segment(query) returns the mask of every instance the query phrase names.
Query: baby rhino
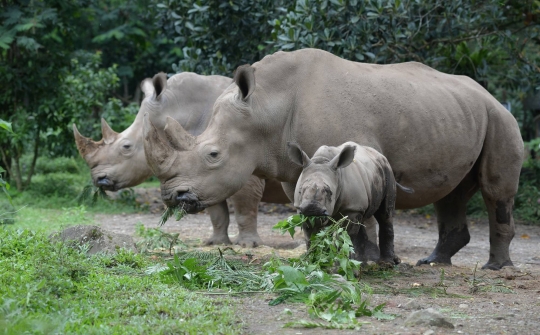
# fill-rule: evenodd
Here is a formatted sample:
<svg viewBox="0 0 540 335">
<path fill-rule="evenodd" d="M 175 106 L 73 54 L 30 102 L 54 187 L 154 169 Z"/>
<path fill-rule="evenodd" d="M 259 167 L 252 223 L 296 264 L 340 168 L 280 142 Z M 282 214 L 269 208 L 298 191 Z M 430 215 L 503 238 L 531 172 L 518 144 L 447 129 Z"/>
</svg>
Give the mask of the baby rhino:
<svg viewBox="0 0 540 335">
<path fill-rule="evenodd" d="M 321 146 L 310 159 L 297 143 L 288 143 L 288 153 L 291 160 L 304 168 L 297 182 L 294 198 L 294 206 L 303 214 L 307 216 L 329 216 L 336 220 L 346 216 L 353 222 L 346 226 L 355 250 L 354 258 L 366 263 L 365 250 L 367 238 L 365 228 L 361 223 L 373 215 L 379 224 L 379 241 L 380 253 L 379 264 L 397 264 L 401 261 L 394 253 L 394 234 L 392 221 L 396 196 L 396 185 L 409 194 L 414 191 L 396 183 L 390 164 L 385 157 L 374 149 L 351 142 L 347 142 L 337 147 Z M 307 222 L 303 228 L 306 239 L 309 243 L 311 235 L 322 228 L 320 224 L 313 227 Z"/>
</svg>

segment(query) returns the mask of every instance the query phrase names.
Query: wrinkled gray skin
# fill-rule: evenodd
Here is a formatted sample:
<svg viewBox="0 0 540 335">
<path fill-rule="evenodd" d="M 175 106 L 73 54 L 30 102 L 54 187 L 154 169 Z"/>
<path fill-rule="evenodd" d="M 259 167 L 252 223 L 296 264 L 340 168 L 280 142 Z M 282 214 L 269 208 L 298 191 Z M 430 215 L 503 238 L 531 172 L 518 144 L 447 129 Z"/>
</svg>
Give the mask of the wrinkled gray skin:
<svg viewBox="0 0 540 335">
<path fill-rule="evenodd" d="M 294 206 L 303 214 L 307 216 L 328 216 L 337 221 L 346 216 L 350 222 L 346 227 L 356 252 L 352 256 L 359 261 L 366 262 L 365 249 L 368 242 L 367 235 L 363 223 L 367 219 L 374 216 L 379 224 L 379 239 L 380 255 L 379 264 L 392 265 L 399 264 L 400 260 L 394 253 L 394 235 L 392 222 L 396 196 L 396 184 L 390 165 L 385 157 L 372 148 L 360 146 L 353 142 L 347 142 L 337 147 L 321 146 L 310 159 L 296 143 L 288 143 L 288 154 L 291 161 L 302 167 L 302 171 L 297 182 L 294 197 Z M 302 226 L 308 246 L 312 234 L 316 234 L 329 220 L 317 220 L 317 224 L 306 223 Z M 406 191 L 412 191 L 402 187 Z"/>
<path fill-rule="evenodd" d="M 120 133 L 115 133 L 102 118 L 102 130 L 103 138 L 99 143 L 80 135 L 75 125 L 73 127 L 77 146 L 81 155 L 90 167 L 94 185 L 112 191 L 138 185 L 153 174 L 145 159 L 142 129 L 143 115 L 148 112 L 167 115 L 180 122 L 187 131 L 194 135 L 200 134 L 207 126 L 211 115 L 212 107 L 216 99 L 232 82 L 230 78 L 219 76 L 203 76 L 186 72 L 172 76 L 167 82 L 165 74 L 156 75 L 153 80 L 147 79 L 140 84 L 145 96 L 133 125 Z M 235 209 L 235 214 L 239 227 L 239 236 L 235 242 L 243 246 L 252 247 L 262 244 L 256 226 L 258 204 L 262 198 L 280 203 L 289 202 L 279 183 L 274 181 L 268 181 L 252 176 L 240 190 L 230 197 Z M 207 208 L 213 225 L 213 234 L 205 244 L 231 244 L 227 233 L 229 222 L 229 211 L 225 200 Z M 162 93 L 166 88 L 168 93 Z"/>
<path fill-rule="evenodd" d="M 277 52 L 252 65 L 237 68 L 234 81 L 216 101 L 212 117 L 206 130 L 197 137 L 187 134 L 175 120 L 167 119 L 167 128 L 153 127 L 151 118 L 145 118 L 145 143 L 147 158 L 163 184 L 163 200 L 171 204 L 184 204 L 194 211 L 218 203 L 241 188 L 253 174 L 263 178 L 274 178 L 282 182 L 287 195 L 292 199 L 301 168 L 287 158 L 287 142 L 297 142 L 309 156 L 321 145 L 336 146 L 349 140 L 376 149 L 388 159 L 398 182 L 415 190 L 414 195 L 397 190 L 396 209 L 415 208 L 434 203 L 439 227 L 439 240 L 432 254 L 417 264 L 437 263 L 451 264 L 451 257 L 470 241 L 465 214 L 466 204 L 477 190 L 481 191 L 489 214 L 490 246 L 489 260 L 483 268 L 494 269 L 512 265 L 508 248 L 515 231 L 512 207 L 517 188 L 524 147 L 516 120 L 500 103 L 478 84 L 468 77 L 445 74 L 415 62 L 385 65 L 365 64 L 348 61 L 318 49 L 304 49 L 292 52 Z M 168 143 L 156 141 L 155 132 L 168 136 Z"/>
</svg>

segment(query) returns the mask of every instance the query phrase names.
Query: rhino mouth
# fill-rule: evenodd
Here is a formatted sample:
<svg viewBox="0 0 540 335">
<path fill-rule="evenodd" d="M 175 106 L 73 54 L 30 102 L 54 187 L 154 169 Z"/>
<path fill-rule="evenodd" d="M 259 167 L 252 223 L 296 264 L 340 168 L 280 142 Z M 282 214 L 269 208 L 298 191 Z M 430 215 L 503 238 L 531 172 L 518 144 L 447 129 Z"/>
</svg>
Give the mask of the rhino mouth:
<svg viewBox="0 0 540 335">
<path fill-rule="evenodd" d="M 199 200 L 197 196 L 193 193 L 188 191 L 177 191 L 176 193 L 170 196 L 162 196 L 165 203 L 170 207 L 179 207 L 189 214 L 194 214 L 199 212 L 203 210 L 207 207 L 204 203 Z"/>
<path fill-rule="evenodd" d="M 310 202 L 306 204 L 303 204 L 297 208 L 300 212 L 306 216 L 312 216 L 323 217 L 330 216 L 330 214 L 325 207 L 321 206 L 319 203 L 315 202 Z"/>
<path fill-rule="evenodd" d="M 106 177 L 98 177 L 98 178 L 95 182 L 95 186 L 107 191 L 117 191 L 118 189 L 118 185 L 116 184 L 108 178 Z"/>
<path fill-rule="evenodd" d="M 199 212 L 200 212 L 206 208 L 201 202 L 193 202 L 191 203 L 187 202 L 184 202 L 179 204 L 179 206 L 183 208 L 186 213 L 191 214 L 195 214 Z"/>
</svg>

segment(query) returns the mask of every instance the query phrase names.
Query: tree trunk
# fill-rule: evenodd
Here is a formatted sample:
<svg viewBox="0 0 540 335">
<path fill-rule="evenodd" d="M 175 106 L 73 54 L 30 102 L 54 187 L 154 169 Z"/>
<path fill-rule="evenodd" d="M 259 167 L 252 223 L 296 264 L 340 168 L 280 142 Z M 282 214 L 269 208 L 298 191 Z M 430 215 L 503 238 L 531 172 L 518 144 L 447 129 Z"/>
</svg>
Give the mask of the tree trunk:
<svg viewBox="0 0 540 335">
<path fill-rule="evenodd" d="M 39 151 L 40 135 L 40 128 L 39 125 L 36 131 L 36 136 L 34 142 L 33 158 L 32 161 L 29 172 L 28 173 L 26 181 L 24 185 L 24 188 L 26 188 L 30 185 L 32 177 L 34 173 L 35 167 L 37 160 Z"/>
<path fill-rule="evenodd" d="M 15 180 L 16 186 L 18 191 L 21 192 L 23 191 L 23 184 L 21 171 L 20 166 L 20 159 L 21 153 L 19 149 L 20 148 L 16 148 L 16 151 L 14 159 L 15 161 L 15 168 L 16 172 L 13 176 Z"/>
</svg>

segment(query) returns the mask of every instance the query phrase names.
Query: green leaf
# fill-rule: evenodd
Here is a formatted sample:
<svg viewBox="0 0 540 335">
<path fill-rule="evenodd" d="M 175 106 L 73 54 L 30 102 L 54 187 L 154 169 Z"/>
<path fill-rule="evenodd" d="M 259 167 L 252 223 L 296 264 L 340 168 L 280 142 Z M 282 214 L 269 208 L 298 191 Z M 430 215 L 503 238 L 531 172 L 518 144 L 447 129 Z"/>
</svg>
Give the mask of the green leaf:
<svg viewBox="0 0 540 335">
<path fill-rule="evenodd" d="M 2 128 L 8 131 L 9 132 L 13 133 L 12 126 L 10 122 L 7 122 L 1 119 L 0 120 L 0 128 Z"/>
<path fill-rule="evenodd" d="M 281 273 L 285 282 L 288 286 L 293 286 L 293 285 L 299 288 L 303 288 L 309 284 L 304 274 L 298 270 L 290 266 L 282 266 L 277 269 L 281 272 Z"/>
</svg>

